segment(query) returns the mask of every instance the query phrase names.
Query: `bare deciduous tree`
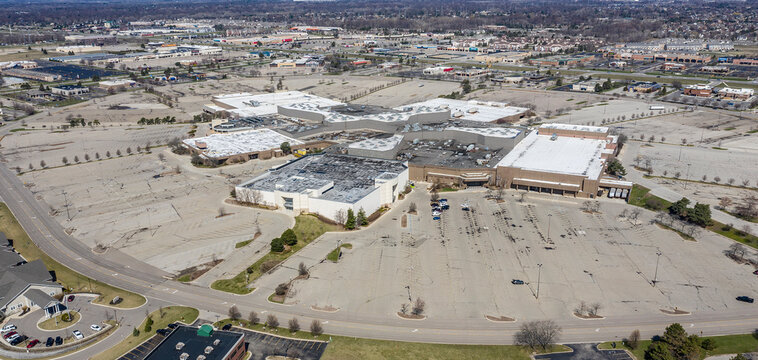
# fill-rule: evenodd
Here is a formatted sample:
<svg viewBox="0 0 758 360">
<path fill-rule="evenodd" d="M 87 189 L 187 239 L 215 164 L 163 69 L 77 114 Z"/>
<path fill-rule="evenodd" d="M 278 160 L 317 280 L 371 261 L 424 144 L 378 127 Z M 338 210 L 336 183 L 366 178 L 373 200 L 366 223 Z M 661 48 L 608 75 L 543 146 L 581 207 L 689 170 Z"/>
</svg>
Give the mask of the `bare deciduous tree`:
<svg viewBox="0 0 758 360">
<path fill-rule="evenodd" d="M 267 317 L 266 322 L 266 326 L 272 328 L 276 328 L 279 326 L 279 322 L 276 316 L 271 314 L 270 313 Z"/>
<path fill-rule="evenodd" d="M 248 320 L 251 326 L 259 323 L 260 319 L 258 314 L 254 311 L 251 311 L 248 316 Z"/>
<path fill-rule="evenodd" d="M 636 329 L 636 330 L 632 331 L 632 332 L 626 342 L 629 347 L 633 350 L 637 349 L 637 347 L 639 347 L 641 337 L 640 332 L 640 331 Z"/>
<path fill-rule="evenodd" d="M 300 262 L 298 269 L 299 274 L 300 276 L 304 276 L 308 274 L 308 270 L 304 262 Z"/>
<path fill-rule="evenodd" d="M 311 323 L 310 327 L 310 331 L 313 336 L 316 337 L 322 334 L 323 334 L 323 327 L 320 321 L 318 320 L 313 320 Z"/>
<path fill-rule="evenodd" d="M 419 316 L 423 314 L 425 307 L 425 303 L 421 298 L 417 298 L 415 302 L 413 304 L 411 312 L 414 315 Z"/>
<path fill-rule="evenodd" d="M 229 317 L 233 320 L 239 320 L 241 317 L 242 316 L 240 311 L 239 310 L 236 306 L 237 305 L 234 305 L 229 308 L 228 313 Z"/>
<path fill-rule="evenodd" d="M 542 349 L 547 349 L 558 340 L 561 330 L 562 329 L 551 320 L 544 320 L 540 321 L 532 321 L 523 323 L 519 331 L 516 335 L 516 341 L 518 344 L 528 346 L 533 349 L 541 348 Z"/>
<path fill-rule="evenodd" d="M 300 330 L 300 328 L 299 321 L 296 319 L 298 318 L 293 318 L 289 320 L 288 325 L 289 331 L 292 333 L 294 333 Z"/>
</svg>

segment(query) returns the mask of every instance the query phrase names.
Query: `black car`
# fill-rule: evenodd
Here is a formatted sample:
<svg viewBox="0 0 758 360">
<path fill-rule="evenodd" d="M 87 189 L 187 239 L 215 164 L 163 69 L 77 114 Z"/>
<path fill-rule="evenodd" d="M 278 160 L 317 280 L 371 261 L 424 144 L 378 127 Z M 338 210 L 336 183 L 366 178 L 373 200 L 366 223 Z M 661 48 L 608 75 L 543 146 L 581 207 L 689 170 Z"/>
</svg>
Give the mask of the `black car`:
<svg viewBox="0 0 758 360">
<path fill-rule="evenodd" d="M 224 325 L 222 328 L 222 330 L 230 330 L 232 328 L 232 324 L 231 323 Z"/>
<path fill-rule="evenodd" d="M 21 335 L 23 336 L 20 336 L 10 342 L 10 345 L 14 346 L 28 339 L 28 337 Z"/>
<path fill-rule="evenodd" d="M 169 327 L 167 328 L 174 329 L 178 326 L 177 325 L 176 323 L 171 323 L 167 325 Z"/>
<path fill-rule="evenodd" d="M 513 279 L 512 282 L 512 284 L 517 285 L 523 285 L 525 281 L 517 279 Z"/>
<path fill-rule="evenodd" d="M 750 297 L 746 296 L 740 296 L 736 298 L 736 300 L 748 303 L 753 303 L 754 301 L 754 299 Z"/>
<path fill-rule="evenodd" d="M 63 341 L 62 337 L 58 336 L 55 339 L 55 345 L 62 345 Z"/>
<path fill-rule="evenodd" d="M 46 347 L 51 347 L 54 343 L 54 339 L 52 337 L 48 337 L 45 344 Z"/>
<path fill-rule="evenodd" d="M 163 336 L 167 336 L 170 332 L 170 330 L 169 329 L 165 329 L 161 328 L 156 330 L 156 333 Z"/>
</svg>

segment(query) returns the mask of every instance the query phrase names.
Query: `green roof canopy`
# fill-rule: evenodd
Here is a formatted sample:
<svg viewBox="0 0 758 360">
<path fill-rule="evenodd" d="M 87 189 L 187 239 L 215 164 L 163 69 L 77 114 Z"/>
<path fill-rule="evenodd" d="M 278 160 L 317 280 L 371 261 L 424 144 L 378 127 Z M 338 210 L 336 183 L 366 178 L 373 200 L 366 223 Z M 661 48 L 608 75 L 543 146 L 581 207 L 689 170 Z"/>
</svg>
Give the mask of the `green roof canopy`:
<svg viewBox="0 0 758 360">
<path fill-rule="evenodd" d="M 203 337 L 210 337 L 213 332 L 213 328 L 210 324 L 205 324 L 201 326 L 200 327 L 197 332 L 197 335 Z"/>
</svg>

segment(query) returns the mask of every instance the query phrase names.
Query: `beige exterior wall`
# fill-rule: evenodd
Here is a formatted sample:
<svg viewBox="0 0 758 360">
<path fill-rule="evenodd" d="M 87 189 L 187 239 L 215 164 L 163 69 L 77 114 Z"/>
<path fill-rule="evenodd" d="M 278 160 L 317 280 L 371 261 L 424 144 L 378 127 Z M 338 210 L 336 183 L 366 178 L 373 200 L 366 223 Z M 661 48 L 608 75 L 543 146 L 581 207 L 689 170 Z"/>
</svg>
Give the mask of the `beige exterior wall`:
<svg viewBox="0 0 758 360">
<path fill-rule="evenodd" d="M 11 302 L 7 305 L 6 309 L 5 314 L 8 315 L 16 313 L 21 312 L 24 306 L 31 308 L 35 307 L 44 306 L 48 304 L 33 304 L 22 292 L 22 295 L 18 296 Z M 44 286 L 32 285 L 27 288 L 24 293 L 31 289 L 38 289 L 53 297 L 62 293 L 62 288 L 58 287 L 50 286 Z"/>
</svg>

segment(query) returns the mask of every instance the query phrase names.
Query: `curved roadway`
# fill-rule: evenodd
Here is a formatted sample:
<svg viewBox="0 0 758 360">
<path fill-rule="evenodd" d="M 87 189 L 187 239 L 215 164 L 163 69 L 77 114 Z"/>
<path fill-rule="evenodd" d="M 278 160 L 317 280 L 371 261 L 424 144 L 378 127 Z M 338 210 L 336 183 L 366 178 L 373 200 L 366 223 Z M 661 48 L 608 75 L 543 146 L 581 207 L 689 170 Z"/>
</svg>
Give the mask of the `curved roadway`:
<svg viewBox="0 0 758 360">
<path fill-rule="evenodd" d="M 254 310 L 265 315 L 273 313 L 283 320 L 296 315 L 309 323 L 311 319 L 323 320 L 328 334 L 379 339 L 442 343 L 477 344 L 513 344 L 513 335 L 518 331 L 519 323 L 496 323 L 480 319 L 453 319 L 431 318 L 421 321 L 403 320 L 391 315 L 372 314 L 358 315 L 341 312 L 325 313 L 279 305 L 249 296 L 240 296 L 168 280 L 169 274 L 135 259 L 117 250 L 111 249 L 104 254 L 96 254 L 77 240 L 67 234 L 59 223 L 49 215 L 46 209 L 23 184 L 17 175 L 4 166 L 0 166 L 0 197 L 5 202 L 37 246 L 55 260 L 91 278 L 143 295 L 149 300 L 157 300 L 179 305 L 183 305 L 218 314 L 226 314 L 233 303 L 244 313 Z M 758 329 L 758 305 L 747 310 L 732 310 L 724 312 L 695 313 L 687 316 L 670 316 L 662 314 L 644 314 L 625 316 L 614 316 L 601 320 L 559 319 L 555 321 L 564 329 L 560 340 L 564 342 L 591 342 L 622 339 L 634 329 L 639 329 L 644 336 L 651 336 L 661 332 L 664 327 L 673 322 L 680 322 L 691 333 L 701 332 L 705 335 L 748 333 Z M 0 133 L 7 133 L 9 126 Z"/>
</svg>

